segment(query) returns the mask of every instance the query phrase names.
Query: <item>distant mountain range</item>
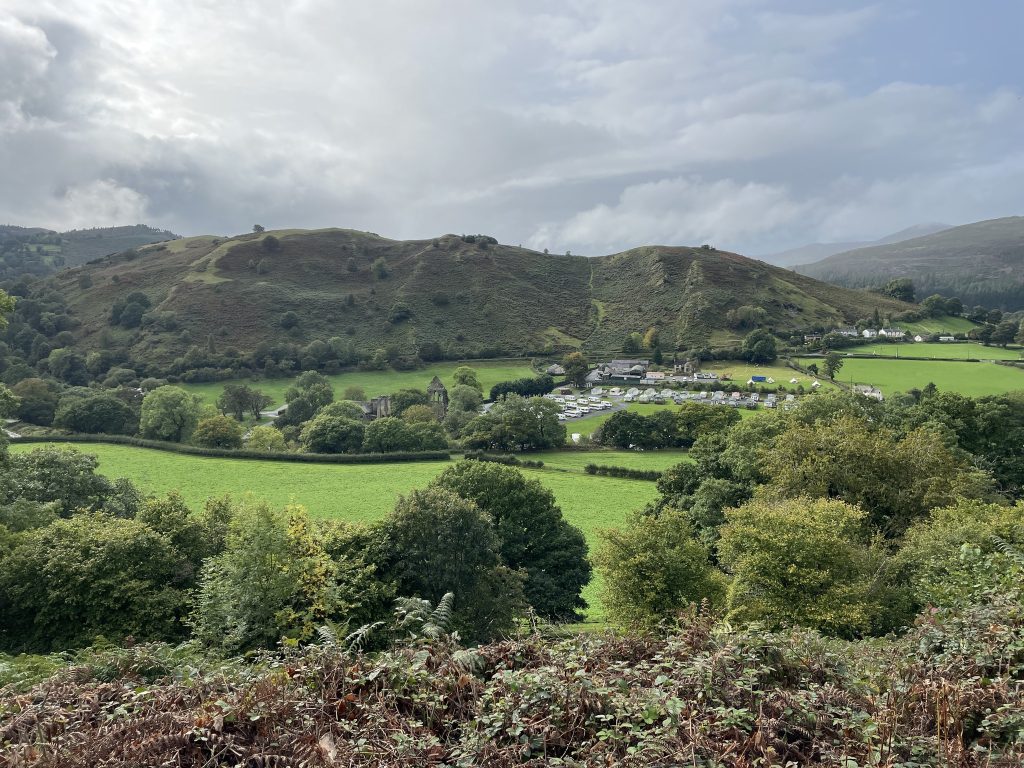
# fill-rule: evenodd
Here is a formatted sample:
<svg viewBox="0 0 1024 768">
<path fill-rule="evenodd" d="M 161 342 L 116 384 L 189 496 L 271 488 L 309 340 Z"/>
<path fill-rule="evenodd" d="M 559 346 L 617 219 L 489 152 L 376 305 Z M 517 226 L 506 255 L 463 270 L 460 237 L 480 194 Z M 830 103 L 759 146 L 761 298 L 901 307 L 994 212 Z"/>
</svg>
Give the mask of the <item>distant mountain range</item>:
<svg viewBox="0 0 1024 768">
<path fill-rule="evenodd" d="M 927 223 L 912 226 L 874 241 L 860 241 L 825 243 L 813 243 L 776 253 L 754 257 L 771 264 L 789 267 L 794 265 L 809 264 L 840 253 L 871 246 L 892 244 L 950 229 L 951 225 L 936 223 Z"/>
<path fill-rule="evenodd" d="M 0 225 L 0 279 L 14 279 L 23 275 L 40 276 L 50 274 L 62 268 L 78 266 L 98 257 L 180 237 L 171 232 L 142 225 L 84 229 L 59 232 L 43 228 Z"/>
<path fill-rule="evenodd" d="M 795 268 L 799 273 L 849 288 L 879 287 L 892 278 L 905 277 L 914 281 L 918 300 L 935 293 L 961 298 L 966 306 L 979 305 L 1011 311 L 1024 310 L 1024 217 L 1017 216 L 989 220 L 946 229 L 936 233 L 888 244 L 849 250 Z"/>
<path fill-rule="evenodd" d="M 398 241 L 351 229 L 285 230 L 225 238 L 202 235 L 144 247 L 58 273 L 53 283 L 80 324 L 73 330 L 83 347 L 123 347 L 135 358 L 165 366 L 197 345 L 215 349 L 268 350 L 275 344 L 306 344 L 334 339 L 330 345 L 400 355 L 490 356 L 556 352 L 579 348 L 598 354 L 620 352 L 630 334 L 657 330 L 663 350 L 736 344 L 756 325 L 782 332 L 852 323 L 879 310 L 885 317 L 906 310 L 910 306 L 873 293 L 848 290 L 735 254 L 707 248 L 647 246 L 603 257 L 557 256 L 501 244 L 490 237 L 446 235 L 426 240 Z M 140 328 L 111 323 L 111 305 L 133 292 L 142 292 L 149 307 Z"/>
</svg>

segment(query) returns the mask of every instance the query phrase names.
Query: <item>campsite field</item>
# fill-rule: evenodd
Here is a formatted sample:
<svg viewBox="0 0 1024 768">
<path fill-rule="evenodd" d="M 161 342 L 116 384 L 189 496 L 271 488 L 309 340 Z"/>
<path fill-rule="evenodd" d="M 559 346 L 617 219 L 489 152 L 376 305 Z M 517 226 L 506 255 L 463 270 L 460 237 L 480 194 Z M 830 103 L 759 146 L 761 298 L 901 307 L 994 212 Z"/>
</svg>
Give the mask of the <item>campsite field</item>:
<svg viewBox="0 0 1024 768">
<path fill-rule="evenodd" d="M 492 386 L 502 381 L 535 375 L 527 359 L 515 361 L 471 361 L 438 363 L 407 371 L 353 371 L 327 376 L 334 388 L 336 398 L 341 399 L 344 389 L 352 386 L 361 387 L 368 398 L 391 393 L 404 388 L 426 389 L 433 376 L 438 375 L 449 389 L 453 386 L 452 375 L 456 368 L 466 365 L 474 369 L 486 395 Z M 245 383 L 262 391 L 274 398 L 274 405 L 284 404 L 284 394 L 294 381 L 291 377 L 270 379 L 240 380 L 236 382 L 217 382 L 180 385 L 200 397 L 204 403 L 214 404 L 227 383 Z"/>
<path fill-rule="evenodd" d="M 278 506 L 292 502 L 304 505 L 313 516 L 365 523 L 380 519 L 392 510 L 397 496 L 425 486 L 452 462 L 423 462 L 353 465 L 313 464 L 191 456 L 137 447 L 89 443 L 76 446 L 83 452 L 98 456 L 100 472 L 109 477 L 127 477 L 146 492 L 161 494 L 177 489 L 191 506 L 198 507 L 208 498 L 229 494 L 238 498 L 250 494 Z M 522 470 L 530 477 L 538 480 L 553 492 L 567 519 L 584 532 L 592 550 L 597 546 L 597 530 L 622 525 L 631 511 L 639 509 L 658 496 L 654 482 L 591 476 L 578 471 L 564 471 L 587 452 L 569 455 L 560 472 L 552 465 L 552 469 Z M 590 606 L 587 617 L 589 622 L 601 622 L 603 614 L 599 598 L 600 585 L 595 579 L 583 593 Z M 666 467 L 679 462 L 681 451 L 635 454 L 638 460 L 654 463 L 657 456 Z M 628 452 L 605 452 L 600 462 L 624 466 Z M 24 444 L 11 446 L 13 452 L 27 451 L 42 444 Z"/>
<path fill-rule="evenodd" d="M 836 378 L 846 383 L 871 384 L 880 388 L 886 394 L 923 387 L 933 382 L 939 390 L 956 392 L 973 397 L 977 397 L 1024 389 L 1024 370 L 988 362 L 960 362 L 902 359 L 889 359 L 846 358 Z M 800 361 L 804 365 L 821 360 L 805 358 Z"/>
<path fill-rule="evenodd" d="M 923 342 L 921 343 L 901 343 L 895 344 L 883 343 L 854 347 L 844 351 L 854 354 L 871 354 L 888 357 L 913 358 L 932 358 L 986 360 L 1019 360 L 1023 351 L 1018 348 L 1004 349 L 1000 347 L 987 346 L 974 342 L 943 343 L 939 342 Z"/>
<path fill-rule="evenodd" d="M 788 389 L 802 384 L 808 390 L 815 378 L 794 370 L 783 365 L 757 365 L 742 361 L 710 361 L 703 364 L 701 370 L 718 373 L 720 376 L 727 375 L 730 380 L 723 388 L 730 384 L 744 385 L 754 376 L 764 376 L 774 379 L 774 384 L 769 386 L 784 386 Z M 798 379 L 796 384 L 790 384 L 792 378 Z M 827 380 L 822 382 L 823 385 L 828 384 Z"/>
</svg>

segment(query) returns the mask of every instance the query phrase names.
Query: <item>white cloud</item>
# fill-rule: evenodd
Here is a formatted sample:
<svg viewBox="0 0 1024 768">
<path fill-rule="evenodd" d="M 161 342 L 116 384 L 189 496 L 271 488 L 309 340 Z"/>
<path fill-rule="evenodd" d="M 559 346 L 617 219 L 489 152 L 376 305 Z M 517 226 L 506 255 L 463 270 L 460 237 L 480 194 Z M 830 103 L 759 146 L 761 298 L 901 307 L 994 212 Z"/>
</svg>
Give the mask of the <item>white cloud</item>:
<svg viewBox="0 0 1024 768">
<path fill-rule="evenodd" d="M 50 216 L 65 223 L 68 228 L 82 228 L 141 223 L 146 220 L 147 210 L 147 202 L 145 196 L 134 190 L 109 179 L 102 179 L 69 188 L 56 200 L 56 209 Z"/>
<path fill-rule="evenodd" d="M 599 205 L 575 215 L 563 224 L 543 226 L 531 239 L 532 246 L 539 249 L 553 246 L 561 251 L 562 243 L 568 243 L 588 254 L 600 253 L 607 243 L 681 244 L 712 243 L 751 237 L 793 224 L 806 212 L 808 205 L 791 200 L 784 188 L 750 182 L 739 183 L 730 179 L 706 182 L 696 178 L 674 178 L 631 186 L 625 189 L 614 205 Z"/>
</svg>

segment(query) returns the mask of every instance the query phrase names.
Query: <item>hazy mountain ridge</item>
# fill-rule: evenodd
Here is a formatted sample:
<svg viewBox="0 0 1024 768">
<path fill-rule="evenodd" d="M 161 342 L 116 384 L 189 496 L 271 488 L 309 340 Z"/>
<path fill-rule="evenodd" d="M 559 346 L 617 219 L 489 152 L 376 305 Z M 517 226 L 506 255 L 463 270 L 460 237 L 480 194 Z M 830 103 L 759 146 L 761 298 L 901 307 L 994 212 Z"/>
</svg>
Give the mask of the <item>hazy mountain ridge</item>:
<svg viewBox="0 0 1024 768">
<path fill-rule="evenodd" d="M 0 225 L 0 279 L 15 279 L 23 275 L 44 276 L 65 267 L 78 266 L 98 257 L 154 243 L 181 238 L 176 233 L 143 225 L 92 228 L 59 232 L 43 228 L 12 225 Z"/>
<path fill-rule="evenodd" d="M 817 262 L 794 267 L 798 272 L 850 288 L 878 287 L 894 277 L 907 277 L 914 281 L 919 299 L 934 293 L 961 298 L 967 304 L 1014 311 L 1024 308 L 1024 217 L 1016 216 L 982 221 L 887 245 L 880 245 L 843 252 Z"/>
<path fill-rule="evenodd" d="M 952 228 L 951 225 L 936 223 L 927 223 L 912 226 L 873 241 L 864 241 L 813 243 L 779 252 L 755 257 L 765 262 L 779 266 L 790 267 L 803 264 L 809 264 L 837 254 L 862 248 L 901 242 L 910 239 L 936 233 Z"/>
</svg>

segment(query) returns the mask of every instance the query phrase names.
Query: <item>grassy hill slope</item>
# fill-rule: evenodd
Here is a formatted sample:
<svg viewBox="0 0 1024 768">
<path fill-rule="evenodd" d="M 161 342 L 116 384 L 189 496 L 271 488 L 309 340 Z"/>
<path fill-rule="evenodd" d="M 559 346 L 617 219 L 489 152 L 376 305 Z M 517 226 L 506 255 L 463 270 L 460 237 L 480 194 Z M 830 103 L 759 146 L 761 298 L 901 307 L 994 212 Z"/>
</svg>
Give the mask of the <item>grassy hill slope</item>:
<svg viewBox="0 0 1024 768">
<path fill-rule="evenodd" d="M 843 252 L 815 263 L 795 267 L 800 273 L 851 288 L 878 286 L 895 277 L 907 277 L 914 281 L 919 299 L 934 293 L 960 297 L 967 306 L 978 304 L 1014 311 L 1024 308 L 1024 217 L 1017 216 L 983 221 L 896 243 Z"/>
<path fill-rule="evenodd" d="M 137 356 L 153 360 L 171 359 L 195 344 L 252 351 L 259 343 L 298 342 L 337 337 L 364 350 L 383 348 L 412 354 L 430 345 L 448 355 L 514 355 L 579 348 L 594 351 L 618 351 L 629 334 L 659 327 L 665 349 L 739 340 L 747 330 L 729 327 L 728 310 L 744 306 L 764 308 L 766 325 L 781 332 L 852 321 L 879 309 L 883 314 L 899 312 L 908 306 L 876 295 L 846 290 L 730 253 L 681 247 L 646 247 L 598 258 L 551 255 L 450 234 L 433 240 L 397 241 L 359 231 L 331 229 L 314 231 L 286 230 L 230 238 L 193 237 L 140 248 L 138 252 L 111 256 L 58 275 L 56 281 L 82 325 L 75 332 L 86 346 L 125 345 Z M 109 326 L 110 307 L 116 299 L 137 290 L 146 294 L 160 323 L 145 322 L 140 330 Z M 294 327 L 282 319 L 294 311 Z"/>
</svg>

